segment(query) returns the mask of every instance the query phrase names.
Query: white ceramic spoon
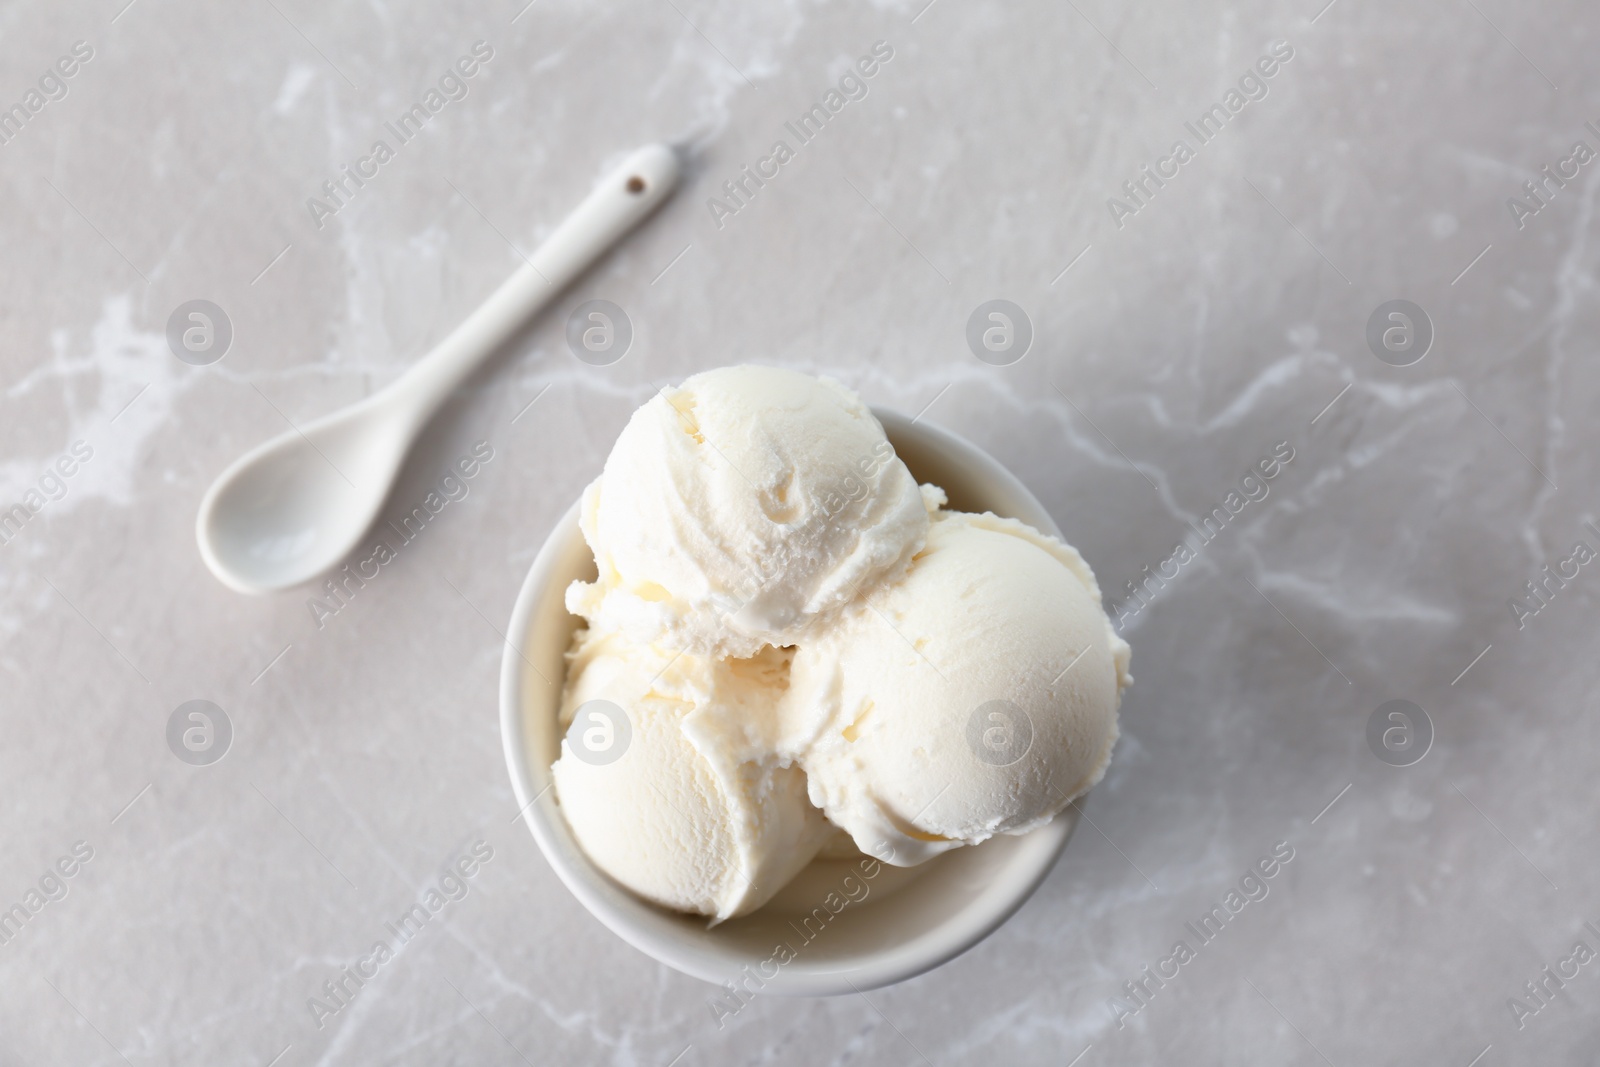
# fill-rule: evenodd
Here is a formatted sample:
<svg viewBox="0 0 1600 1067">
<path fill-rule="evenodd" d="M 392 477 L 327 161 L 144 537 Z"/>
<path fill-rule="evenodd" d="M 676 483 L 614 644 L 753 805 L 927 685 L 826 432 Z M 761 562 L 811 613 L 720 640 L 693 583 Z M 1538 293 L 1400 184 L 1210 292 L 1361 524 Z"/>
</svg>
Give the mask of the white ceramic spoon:
<svg viewBox="0 0 1600 1067">
<path fill-rule="evenodd" d="M 670 194 L 679 178 L 679 163 L 672 149 L 660 144 L 642 147 L 611 173 L 489 299 L 404 375 L 374 395 L 256 447 L 227 468 L 203 496 L 195 529 L 201 556 L 213 574 L 231 589 L 252 594 L 286 588 L 312 579 L 344 559 L 373 522 L 414 439 L 443 400 L 492 352 Z"/>
</svg>

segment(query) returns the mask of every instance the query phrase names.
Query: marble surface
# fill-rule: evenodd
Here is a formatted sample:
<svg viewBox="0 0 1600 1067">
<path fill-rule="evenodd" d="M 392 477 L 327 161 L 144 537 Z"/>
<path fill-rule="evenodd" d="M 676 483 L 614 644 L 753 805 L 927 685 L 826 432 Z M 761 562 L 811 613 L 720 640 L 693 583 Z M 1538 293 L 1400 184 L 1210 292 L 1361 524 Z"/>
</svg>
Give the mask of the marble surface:
<svg viewBox="0 0 1600 1067">
<path fill-rule="evenodd" d="M 0 507 L 25 507 L 0 549 L 0 902 L 40 905 L 0 950 L 0 1062 L 111 1064 L 1239 1064 L 1559 1064 L 1592 1062 L 1600 1035 L 1600 969 L 1573 945 L 1600 950 L 1597 878 L 1595 575 L 1572 546 L 1598 548 L 1596 205 L 1600 94 L 1595 10 L 1574 0 L 1416 3 L 937 3 L 525 2 L 328 4 L 100 0 L 0 6 L 0 98 L 27 116 L 0 146 L 5 294 L 0 309 Z M 655 964 L 594 922 L 560 886 L 515 815 L 495 722 L 500 633 L 534 550 L 598 466 L 629 411 L 662 383 L 741 359 L 835 374 L 873 402 L 924 416 L 989 448 L 1041 496 L 1120 606 L 1147 567 L 1176 575 L 1124 619 L 1135 673 L 1114 765 L 1062 860 L 1030 904 L 985 943 L 933 973 L 861 997 L 756 1000 L 719 1027 L 710 987 Z M 480 440 L 494 456 L 413 542 L 336 612 L 317 615 L 305 591 L 252 599 L 225 591 L 201 566 L 191 528 L 204 487 L 247 447 L 388 383 L 481 300 L 624 151 L 665 137 L 692 153 L 689 181 L 674 201 L 458 393 L 420 443 L 385 514 L 405 514 Z M 308 1005 L 472 848 L 491 854 L 423 930 L 331 1016 Z M 591 297 L 623 307 L 636 335 L 621 361 L 592 367 L 567 349 L 565 311 Z M 223 308 L 234 337 L 221 361 L 191 366 L 168 347 L 168 317 L 196 298 Z M 202 767 L 175 758 L 167 723 L 188 700 L 211 700 L 232 724 L 226 757 Z M 974 309 L 995 298 L 1021 306 L 1034 336 L 1020 361 L 979 360 L 965 338 Z M 1419 363 L 1367 343 L 1374 311 L 1400 298 L 1421 306 L 1434 338 Z M 882 41 L 893 53 L 805 144 L 786 130 Z M 1432 722 L 1431 750 L 1407 767 L 1403 731 L 1369 745 L 1368 720 L 1390 700 L 1412 701 Z M 1293 855 L 1208 942 L 1188 930 L 1276 847 Z M 1281 444 L 1294 456 L 1204 544 L 1191 528 Z M 781 140 L 793 153 L 745 202 L 708 203 Z M 306 206 L 348 163 L 373 175 L 326 212 Z M 440 106 L 404 144 L 386 128 L 433 88 Z M 493 53 L 468 79 L 440 81 L 479 40 Z M 1134 1001 L 1124 987 L 1148 967 L 1177 974 Z M 1203 142 L 1187 129 L 1216 103 L 1225 117 Z"/>
</svg>

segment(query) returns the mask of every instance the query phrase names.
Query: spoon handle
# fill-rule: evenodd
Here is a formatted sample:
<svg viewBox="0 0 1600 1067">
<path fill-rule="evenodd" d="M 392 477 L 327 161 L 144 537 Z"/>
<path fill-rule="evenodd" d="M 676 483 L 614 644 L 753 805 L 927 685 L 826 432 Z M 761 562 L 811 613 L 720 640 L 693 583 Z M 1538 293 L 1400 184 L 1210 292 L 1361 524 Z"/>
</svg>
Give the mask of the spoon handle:
<svg viewBox="0 0 1600 1067">
<path fill-rule="evenodd" d="M 446 337 L 387 390 L 399 410 L 407 411 L 418 428 L 442 401 L 488 356 L 509 338 L 533 314 L 544 307 L 615 242 L 645 218 L 675 189 L 681 171 L 676 154 L 667 145 L 653 144 L 638 149 L 604 179 L 508 280 Z"/>
</svg>

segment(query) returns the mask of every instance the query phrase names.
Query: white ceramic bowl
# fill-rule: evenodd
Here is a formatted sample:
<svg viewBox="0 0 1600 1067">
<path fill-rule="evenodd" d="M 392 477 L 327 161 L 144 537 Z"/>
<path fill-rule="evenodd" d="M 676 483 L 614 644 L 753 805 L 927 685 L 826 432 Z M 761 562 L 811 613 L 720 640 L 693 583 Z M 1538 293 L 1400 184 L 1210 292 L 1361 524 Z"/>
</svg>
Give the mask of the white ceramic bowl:
<svg viewBox="0 0 1600 1067">
<path fill-rule="evenodd" d="M 761 910 L 710 928 L 705 919 L 671 912 L 641 900 L 594 866 L 576 843 L 553 793 L 550 767 L 559 754 L 558 710 L 565 651 L 580 620 L 566 611 L 562 597 L 571 580 L 595 578 L 593 558 L 579 532 L 576 503 L 558 522 L 530 568 L 513 611 L 501 679 L 501 734 L 517 801 L 545 857 L 568 888 L 595 917 L 636 948 L 677 970 L 712 983 L 734 982 L 752 994 L 837 995 L 891 984 L 926 972 L 977 944 L 1013 914 L 1045 879 L 1077 823 L 1072 807 L 1045 826 L 1022 836 L 998 836 L 978 846 L 955 849 L 915 868 L 893 868 L 870 859 L 816 860 Z M 885 410 L 875 410 L 892 444 L 918 480 L 943 486 L 954 510 L 996 512 L 1058 535 L 1060 531 L 1038 500 L 1006 469 L 976 446 L 953 434 Z"/>
</svg>

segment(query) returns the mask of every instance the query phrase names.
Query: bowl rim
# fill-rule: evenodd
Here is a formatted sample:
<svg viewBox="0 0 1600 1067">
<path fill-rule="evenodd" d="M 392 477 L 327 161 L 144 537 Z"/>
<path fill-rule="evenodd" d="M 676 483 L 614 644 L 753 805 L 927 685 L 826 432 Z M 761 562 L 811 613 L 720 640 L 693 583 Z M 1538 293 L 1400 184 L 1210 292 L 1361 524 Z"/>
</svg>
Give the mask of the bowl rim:
<svg viewBox="0 0 1600 1067">
<path fill-rule="evenodd" d="M 527 824 L 544 857 L 564 885 L 595 918 L 629 944 L 662 964 L 717 986 L 739 973 L 739 965 L 758 962 L 731 947 L 713 948 L 686 935 L 670 935 L 637 920 L 630 912 L 659 910 L 612 882 L 575 847 L 553 794 L 551 768 L 535 766 L 530 760 L 522 702 L 529 662 L 522 653 L 552 572 L 577 527 L 581 498 L 565 509 L 545 538 L 520 587 L 507 630 L 500 677 L 500 733 L 520 819 Z M 890 985 L 930 971 L 979 944 L 1014 915 L 1050 874 L 1075 829 L 1080 814 L 1072 804 L 1050 822 L 1013 840 L 1028 843 L 1011 861 L 1010 879 L 999 892 L 992 883 L 942 924 L 848 965 L 802 966 L 800 960 L 783 968 L 783 982 L 770 982 L 763 995 L 813 996 L 847 994 Z M 980 447 L 948 430 L 875 405 L 872 410 L 892 442 L 911 436 L 979 470 L 1001 495 L 1011 496 L 1011 515 L 1059 538 L 1061 531 L 1045 508 L 1017 477 Z"/>
</svg>

